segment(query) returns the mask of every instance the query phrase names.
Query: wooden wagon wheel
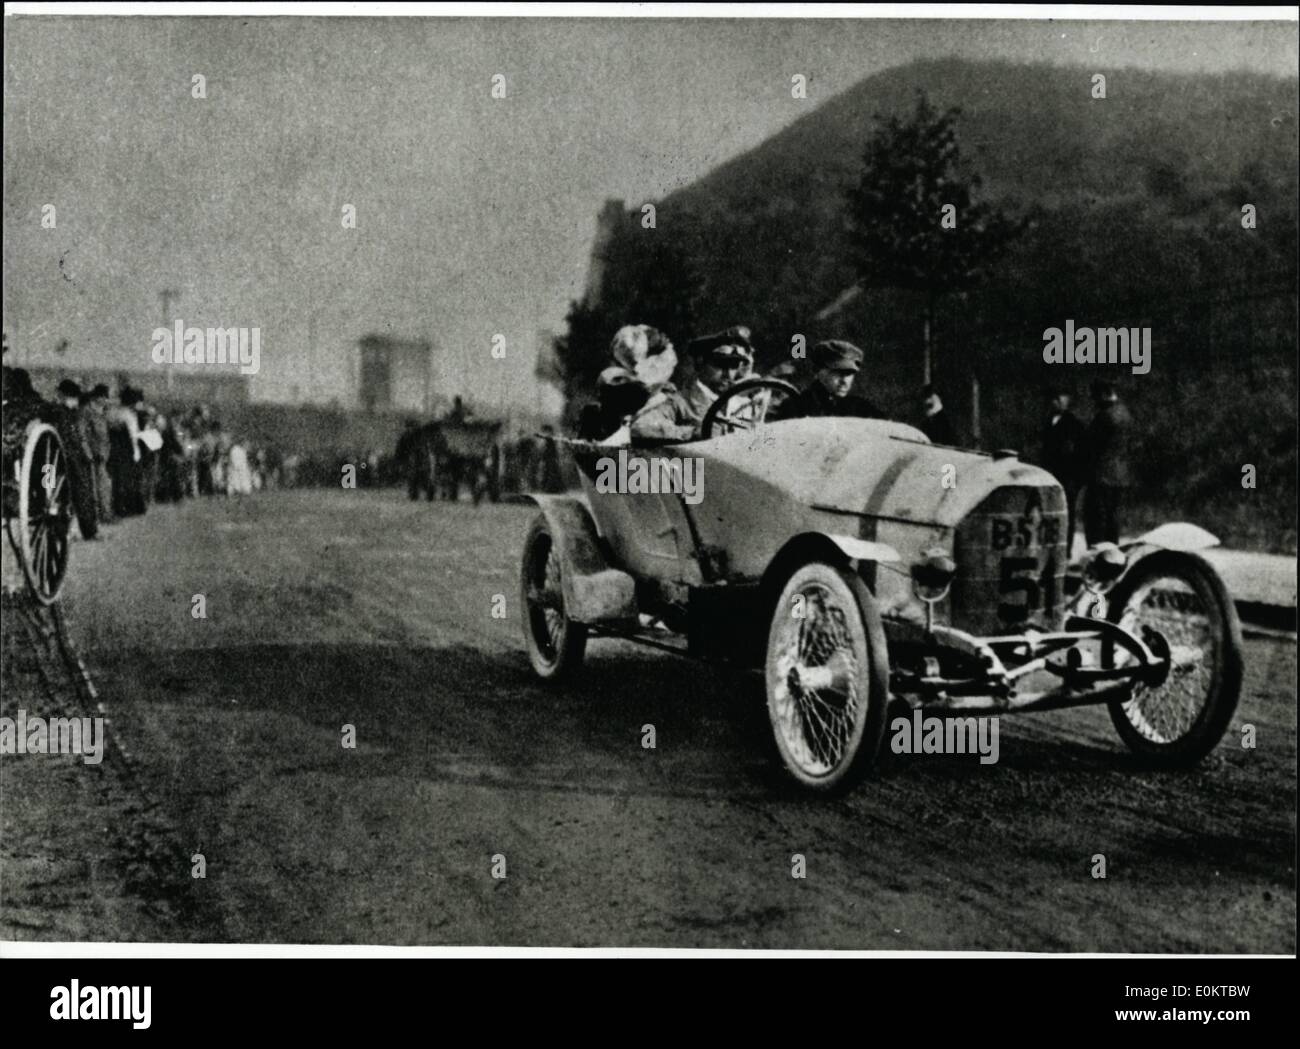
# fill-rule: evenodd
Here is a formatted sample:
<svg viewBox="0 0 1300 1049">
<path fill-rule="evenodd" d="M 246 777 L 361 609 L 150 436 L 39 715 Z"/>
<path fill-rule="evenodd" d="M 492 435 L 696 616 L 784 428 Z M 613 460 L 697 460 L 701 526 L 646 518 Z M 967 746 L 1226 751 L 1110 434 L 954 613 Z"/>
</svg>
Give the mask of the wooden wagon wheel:
<svg viewBox="0 0 1300 1049">
<path fill-rule="evenodd" d="M 49 605 L 57 600 L 66 574 L 69 554 L 69 537 L 72 515 L 68 471 L 62 442 L 54 428 L 45 423 L 33 422 L 28 427 L 21 458 L 15 465 L 18 500 L 17 515 L 8 520 L 9 538 L 15 549 L 29 588 L 39 603 Z"/>
</svg>

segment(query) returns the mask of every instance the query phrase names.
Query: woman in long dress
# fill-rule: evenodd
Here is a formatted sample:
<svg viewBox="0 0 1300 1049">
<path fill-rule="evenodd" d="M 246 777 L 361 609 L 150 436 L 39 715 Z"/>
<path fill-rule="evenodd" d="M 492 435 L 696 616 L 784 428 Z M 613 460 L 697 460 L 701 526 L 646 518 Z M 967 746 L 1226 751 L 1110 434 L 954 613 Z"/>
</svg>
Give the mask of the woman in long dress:
<svg viewBox="0 0 1300 1049">
<path fill-rule="evenodd" d="M 242 441 L 236 440 L 229 449 L 226 482 L 228 495 L 240 495 L 253 494 L 253 482 L 251 469 L 246 449 Z"/>
<path fill-rule="evenodd" d="M 141 484 L 138 408 L 142 405 L 144 394 L 128 385 L 122 388 L 119 396 L 120 406 L 111 414 L 109 426 L 110 445 L 108 466 L 112 479 L 114 512 L 117 517 L 126 517 L 145 513 L 145 507 Z"/>
</svg>

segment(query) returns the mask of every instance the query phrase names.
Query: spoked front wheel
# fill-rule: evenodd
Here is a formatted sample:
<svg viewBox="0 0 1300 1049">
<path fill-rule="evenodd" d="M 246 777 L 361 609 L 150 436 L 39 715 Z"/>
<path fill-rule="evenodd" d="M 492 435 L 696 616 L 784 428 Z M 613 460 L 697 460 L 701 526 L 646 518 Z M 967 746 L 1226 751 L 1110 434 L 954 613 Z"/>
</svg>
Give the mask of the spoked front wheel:
<svg viewBox="0 0 1300 1049">
<path fill-rule="evenodd" d="M 1242 683 L 1243 665 L 1241 630 L 1234 604 L 1217 572 L 1202 558 L 1191 553 L 1161 550 L 1140 559 L 1107 595 L 1110 619 L 1145 642 L 1158 657 L 1169 657 L 1169 674 L 1158 685 L 1135 684 L 1128 699 L 1109 704 L 1111 717 L 1121 738 L 1136 753 L 1166 767 L 1189 767 L 1207 755 L 1222 738 L 1236 709 Z"/>
<path fill-rule="evenodd" d="M 565 606 L 562 582 L 562 557 L 544 515 L 539 515 L 532 524 L 525 540 L 521 576 L 521 586 L 525 641 L 531 666 L 538 677 L 546 681 L 557 680 L 577 669 L 583 660 L 588 633 L 586 626 L 569 619 Z"/>
<path fill-rule="evenodd" d="M 784 587 L 771 619 L 765 671 L 768 713 L 778 754 L 787 772 L 804 787 L 823 792 L 846 791 L 868 771 L 878 756 L 885 725 L 887 683 L 877 671 L 875 648 L 884 642 L 878 628 L 869 630 L 871 597 L 864 584 L 850 573 L 823 562 L 811 562 L 796 570 Z"/>
</svg>

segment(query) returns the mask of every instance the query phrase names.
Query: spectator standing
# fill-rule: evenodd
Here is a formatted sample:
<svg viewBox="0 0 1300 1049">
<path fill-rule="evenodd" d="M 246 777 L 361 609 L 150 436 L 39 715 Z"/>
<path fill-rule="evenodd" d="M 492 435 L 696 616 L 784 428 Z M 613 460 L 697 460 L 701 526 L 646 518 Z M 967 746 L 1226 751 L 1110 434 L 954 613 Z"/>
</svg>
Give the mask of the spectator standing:
<svg viewBox="0 0 1300 1049">
<path fill-rule="evenodd" d="M 217 455 L 217 439 L 212 427 L 205 422 L 198 434 L 197 461 L 197 471 L 198 491 L 200 495 L 209 496 L 215 494 L 214 465 Z"/>
<path fill-rule="evenodd" d="M 1125 490 L 1131 483 L 1129 460 L 1132 431 L 1132 416 L 1119 398 L 1115 385 L 1110 382 L 1094 383 L 1093 390 L 1096 410 L 1088 431 L 1088 471 L 1085 513 L 1085 529 L 1087 541 L 1090 546 L 1100 542 L 1118 542 L 1121 534 L 1122 504 Z"/>
<path fill-rule="evenodd" d="M 1087 428 L 1071 409 L 1071 394 L 1067 389 L 1057 388 L 1050 391 L 1049 408 L 1042 435 L 1042 464 L 1063 486 L 1067 507 L 1066 549 L 1068 557 L 1072 551 L 1077 521 L 1077 508 L 1086 473 Z"/>
<path fill-rule="evenodd" d="M 108 467 L 108 462 L 111 449 L 109 431 L 109 390 L 106 384 L 100 383 L 85 395 L 83 405 L 86 417 L 93 467 L 98 521 L 100 525 L 112 524 L 114 518 L 112 498 L 112 482 Z"/>
<path fill-rule="evenodd" d="M 162 440 L 161 448 L 158 454 L 159 474 L 157 497 L 160 502 L 180 502 L 183 497 L 186 471 L 185 450 L 177 427 L 169 417 L 159 415 L 155 421 Z"/>
<path fill-rule="evenodd" d="M 140 476 L 140 492 L 143 503 L 146 508 L 154 501 L 158 489 L 161 465 L 162 436 L 156 423 L 156 413 L 152 408 L 144 407 L 139 411 Z"/>
<path fill-rule="evenodd" d="M 141 496 L 139 460 L 140 456 L 138 410 L 143 402 L 143 393 L 128 385 L 119 392 L 119 406 L 112 413 L 109 420 L 110 453 L 109 458 L 109 470 L 112 481 L 113 507 L 115 516 L 124 517 L 142 514 L 145 510 Z"/>
<path fill-rule="evenodd" d="M 251 495 L 253 490 L 252 472 L 247 451 L 242 441 L 237 438 L 231 442 L 228 454 L 228 464 L 226 482 L 227 495 Z"/>
<path fill-rule="evenodd" d="M 97 502 L 94 487 L 94 468 L 88 412 L 83 405 L 81 387 L 74 381 L 65 378 L 58 386 L 59 405 L 55 417 L 57 430 L 64 445 L 71 496 L 81 535 L 88 540 L 95 539 L 98 533 Z"/>
<path fill-rule="evenodd" d="M 227 474 L 230 443 L 229 435 L 224 432 L 220 421 L 213 421 L 211 425 L 212 445 L 211 472 L 213 493 L 227 494 Z"/>
<path fill-rule="evenodd" d="M 409 499 L 415 501 L 419 499 L 422 489 L 431 489 L 431 480 L 429 474 L 429 460 L 424 439 L 420 428 L 415 419 L 407 419 L 395 450 L 395 458 L 405 474 Z"/>
<path fill-rule="evenodd" d="M 919 428 L 923 431 L 932 443 L 956 447 L 959 443 L 955 428 L 952 423 L 951 418 L 934 386 L 926 385 L 922 390 L 922 417 Z"/>
</svg>

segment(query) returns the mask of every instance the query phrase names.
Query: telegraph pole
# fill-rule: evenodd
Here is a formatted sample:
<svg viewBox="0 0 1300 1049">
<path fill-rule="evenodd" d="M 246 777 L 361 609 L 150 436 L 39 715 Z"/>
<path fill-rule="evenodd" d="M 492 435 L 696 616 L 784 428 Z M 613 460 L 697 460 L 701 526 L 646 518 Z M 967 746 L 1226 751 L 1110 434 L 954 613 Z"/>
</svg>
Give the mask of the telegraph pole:
<svg viewBox="0 0 1300 1049">
<path fill-rule="evenodd" d="M 163 322 L 165 327 L 171 327 L 173 322 L 171 316 L 171 302 L 180 297 L 180 291 L 173 289 L 162 289 L 159 293 L 162 306 Z M 167 367 L 165 374 L 165 386 L 169 393 L 173 390 L 174 382 L 174 373 L 172 367 Z M 173 356 L 177 348 L 173 347 Z"/>
</svg>

